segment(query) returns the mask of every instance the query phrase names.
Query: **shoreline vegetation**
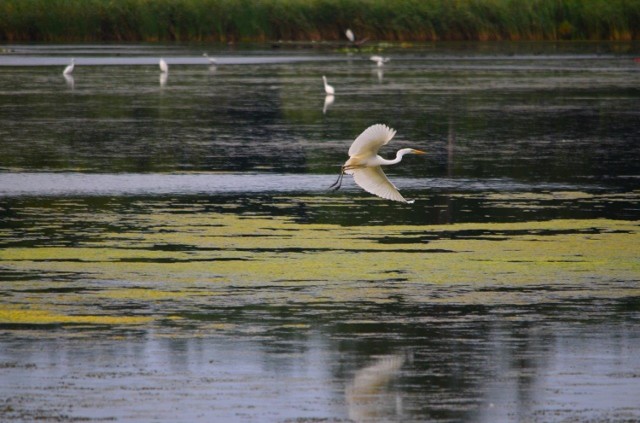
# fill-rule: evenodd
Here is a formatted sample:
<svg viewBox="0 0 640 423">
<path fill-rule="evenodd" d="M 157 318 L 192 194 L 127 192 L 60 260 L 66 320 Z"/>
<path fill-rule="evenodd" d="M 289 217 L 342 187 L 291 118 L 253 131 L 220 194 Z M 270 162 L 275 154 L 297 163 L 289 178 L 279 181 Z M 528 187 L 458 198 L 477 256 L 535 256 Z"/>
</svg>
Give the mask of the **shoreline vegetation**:
<svg viewBox="0 0 640 423">
<path fill-rule="evenodd" d="M 600 40 L 623 41 L 640 39 L 640 1 L 636 0 L 1 0 L 0 5 L 0 42 L 108 42 L 113 41 L 174 42 L 249 42 L 294 41 L 316 42 L 325 41 L 346 41 L 344 34 L 347 28 L 352 29 L 359 40 L 406 42 L 437 41 L 500 41 Z"/>
</svg>

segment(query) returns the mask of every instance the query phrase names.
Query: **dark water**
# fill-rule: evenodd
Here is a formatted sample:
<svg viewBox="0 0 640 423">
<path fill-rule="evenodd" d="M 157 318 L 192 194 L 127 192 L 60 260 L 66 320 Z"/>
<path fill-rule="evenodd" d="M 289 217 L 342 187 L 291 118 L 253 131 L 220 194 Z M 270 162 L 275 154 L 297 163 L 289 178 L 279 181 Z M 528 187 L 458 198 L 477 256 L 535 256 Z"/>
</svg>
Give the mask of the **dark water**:
<svg viewBox="0 0 640 423">
<path fill-rule="evenodd" d="M 7 46 L 0 58 L 0 375 L 0 420 L 105 421 L 635 421 L 640 419 L 640 276 L 638 222 L 640 215 L 640 69 L 637 44 L 444 44 L 406 47 L 381 47 L 392 60 L 381 69 L 367 59 L 373 51 L 344 51 L 325 48 L 230 49 L 195 46 Z M 409 156 L 386 173 L 413 205 L 394 204 L 368 195 L 348 180 L 340 192 L 329 191 L 352 140 L 369 125 L 381 122 L 398 130 L 383 156 L 405 146 L 427 150 L 428 156 Z M 62 70 L 72 56 L 77 60 L 73 78 L 63 78 Z M 325 99 L 321 76 L 337 89 L 334 99 Z M 161 55 L 170 64 L 169 74 L 163 79 L 156 64 Z M 213 68 L 201 54 L 206 50 L 218 60 Z"/>
</svg>

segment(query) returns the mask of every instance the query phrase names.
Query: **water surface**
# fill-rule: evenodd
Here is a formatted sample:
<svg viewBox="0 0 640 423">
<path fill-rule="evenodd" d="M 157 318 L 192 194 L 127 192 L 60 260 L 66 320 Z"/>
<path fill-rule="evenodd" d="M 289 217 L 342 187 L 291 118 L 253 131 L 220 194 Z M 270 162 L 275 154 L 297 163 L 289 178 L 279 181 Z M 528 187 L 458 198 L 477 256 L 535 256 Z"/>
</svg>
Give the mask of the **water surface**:
<svg viewBox="0 0 640 423">
<path fill-rule="evenodd" d="M 640 77 L 635 44 L 516 44 L 372 46 L 353 52 L 324 46 L 258 48 L 128 45 L 8 45 L 0 59 L 0 322 L 1 420 L 190 421 L 631 421 L 640 419 L 640 358 L 639 165 Z M 366 194 L 348 180 L 340 191 L 329 191 L 352 140 L 369 125 L 381 122 L 399 131 L 382 155 L 410 146 L 426 150 L 429 155 L 409 157 L 386 173 L 413 205 L 392 203 Z M 392 61 L 378 69 L 367 57 L 378 49 Z M 335 98 L 325 99 L 321 75 L 336 88 Z M 60 74 L 72 56 L 77 60 L 72 79 Z M 170 64 L 169 74 L 162 78 L 156 63 L 162 55 Z M 219 60 L 213 68 L 201 54 L 205 51 Z"/>
</svg>

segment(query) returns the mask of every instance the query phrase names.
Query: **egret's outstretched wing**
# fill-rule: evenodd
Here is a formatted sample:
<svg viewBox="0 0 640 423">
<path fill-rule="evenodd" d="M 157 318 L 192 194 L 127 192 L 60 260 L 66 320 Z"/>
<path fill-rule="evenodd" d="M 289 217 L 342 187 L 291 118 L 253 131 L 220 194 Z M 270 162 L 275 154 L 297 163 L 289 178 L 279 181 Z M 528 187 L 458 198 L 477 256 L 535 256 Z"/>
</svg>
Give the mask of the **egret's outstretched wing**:
<svg viewBox="0 0 640 423">
<path fill-rule="evenodd" d="M 375 155 L 380 147 L 388 143 L 396 133 L 396 131 L 383 124 L 375 124 L 363 131 L 355 140 L 352 144 L 348 152 L 349 156 Z"/>
<path fill-rule="evenodd" d="M 369 167 L 354 169 L 353 172 L 354 181 L 362 188 L 366 191 L 385 199 L 407 203 L 413 203 L 413 201 L 406 200 L 398 191 L 395 186 L 391 183 L 382 170 L 380 166 L 376 166 L 374 167 Z"/>
</svg>

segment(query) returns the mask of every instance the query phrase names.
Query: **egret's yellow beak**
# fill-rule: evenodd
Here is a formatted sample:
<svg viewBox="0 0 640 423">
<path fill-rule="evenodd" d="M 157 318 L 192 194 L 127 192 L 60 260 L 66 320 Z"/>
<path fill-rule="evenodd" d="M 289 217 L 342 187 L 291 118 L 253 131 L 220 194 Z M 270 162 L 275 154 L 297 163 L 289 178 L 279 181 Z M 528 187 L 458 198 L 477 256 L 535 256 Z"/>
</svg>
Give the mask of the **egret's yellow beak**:
<svg viewBox="0 0 640 423">
<path fill-rule="evenodd" d="M 426 152 L 419 150 L 413 149 L 413 154 L 427 154 Z"/>
</svg>

